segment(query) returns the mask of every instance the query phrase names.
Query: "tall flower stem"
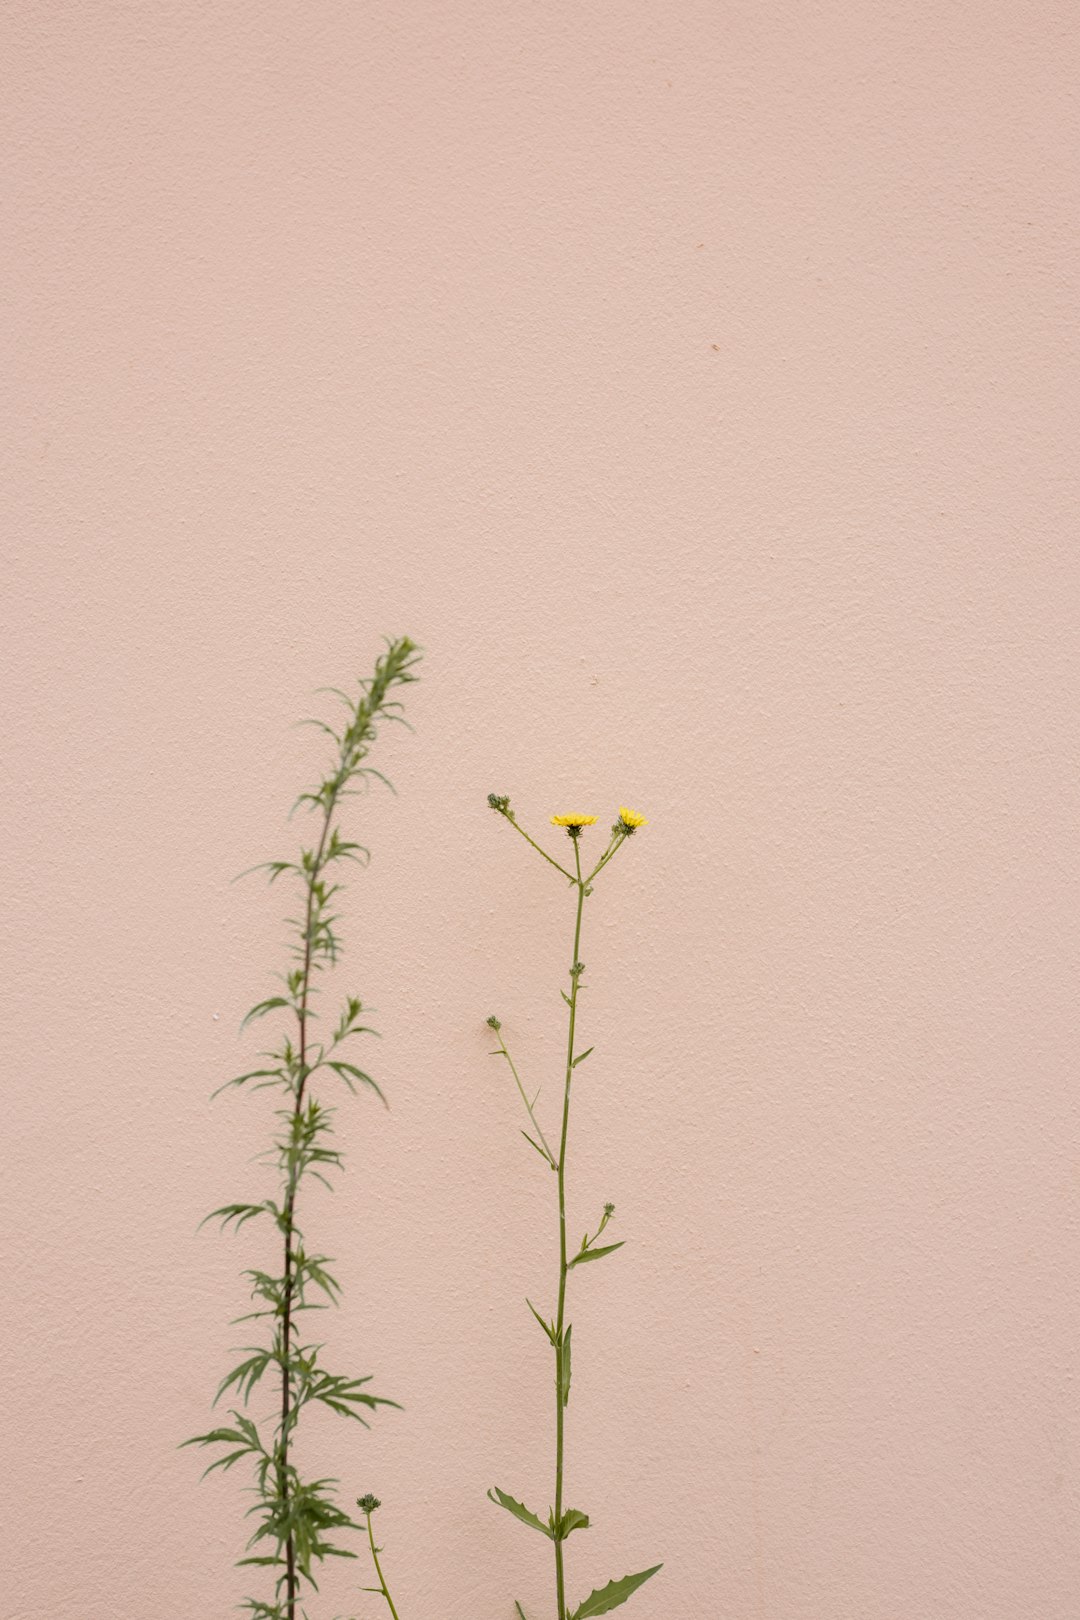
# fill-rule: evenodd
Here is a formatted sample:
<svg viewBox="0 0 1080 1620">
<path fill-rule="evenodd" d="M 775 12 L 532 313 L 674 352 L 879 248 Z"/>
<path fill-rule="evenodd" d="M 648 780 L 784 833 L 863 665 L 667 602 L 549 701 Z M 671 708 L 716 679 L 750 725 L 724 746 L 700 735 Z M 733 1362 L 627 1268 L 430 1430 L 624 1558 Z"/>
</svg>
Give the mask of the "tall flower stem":
<svg viewBox="0 0 1080 1620">
<path fill-rule="evenodd" d="M 567 1281 L 566 1186 L 565 1178 L 578 994 L 582 972 L 580 953 L 583 911 L 586 889 L 581 870 L 579 838 L 573 838 L 577 892 L 572 956 L 571 960 L 567 1050 L 560 1143 L 557 1171 L 558 1187 L 560 1259 L 555 1341 L 556 1375 L 556 1459 L 554 1517 L 556 1530 L 554 1540 L 556 1580 L 557 1620 L 566 1620 L 562 1525 L 565 1448 L 565 1413 L 569 1391 L 570 1357 L 568 1330 L 565 1326 Z"/>
<path fill-rule="evenodd" d="M 574 924 L 568 990 L 559 991 L 568 1009 L 562 1112 L 557 1159 L 551 1151 L 534 1111 L 538 1095 L 530 1102 L 501 1033 L 501 1020 L 492 1014 L 486 1022 L 499 1036 L 498 1056 L 506 1057 L 535 1134 L 521 1132 L 557 1175 L 559 1234 L 559 1264 L 556 1313 L 547 1320 L 528 1298 L 525 1303 L 554 1350 L 556 1415 L 554 1503 L 546 1521 L 514 1496 L 496 1486 L 488 1493 L 490 1499 L 525 1525 L 547 1537 L 553 1543 L 556 1581 L 556 1620 L 583 1620 L 618 1608 L 662 1567 L 658 1565 L 611 1582 L 593 1592 L 571 1612 L 567 1602 L 563 1544 L 574 1531 L 590 1528 L 589 1514 L 564 1505 L 566 1462 L 566 1410 L 570 1394 L 572 1325 L 567 1319 L 568 1276 L 576 1266 L 601 1260 L 624 1247 L 622 1242 L 600 1242 L 615 1210 L 608 1202 L 592 1235 L 586 1232 L 579 1247 L 571 1256 L 567 1240 L 567 1169 L 571 1096 L 574 1073 L 594 1049 L 576 1050 L 579 999 L 584 972 L 581 954 L 584 902 L 593 893 L 593 882 L 629 837 L 647 822 L 639 813 L 622 805 L 606 846 L 591 870 L 583 871 L 580 842 L 583 832 L 598 820 L 594 815 L 554 815 L 551 822 L 567 831 L 573 846 L 573 873 L 549 856 L 518 823 L 506 795 L 488 794 L 488 805 L 511 824 L 544 859 L 568 880 L 575 893 Z M 515 1603 L 516 1613 L 524 1620 L 521 1603 Z"/>
</svg>

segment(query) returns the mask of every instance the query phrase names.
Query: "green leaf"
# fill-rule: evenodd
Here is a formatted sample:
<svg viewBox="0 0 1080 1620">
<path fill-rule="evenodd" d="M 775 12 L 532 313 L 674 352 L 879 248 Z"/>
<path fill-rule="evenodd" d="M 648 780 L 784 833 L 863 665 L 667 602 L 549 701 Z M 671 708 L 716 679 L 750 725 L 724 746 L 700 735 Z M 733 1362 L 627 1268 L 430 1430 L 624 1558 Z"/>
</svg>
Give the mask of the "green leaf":
<svg viewBox="0 0 1080 1620">
<path fill-rule="evenodd" d="M 246 1015 L 241 1026 L 242 1030 L 252 1021 L 266 1015 L 270 1011 L 280 1008 L 288 1008 L 291 1004 L 286 998 L 278 997 L 272 997 L 253 1006 Z"/>
<path fill-rule="evenodd" d="M 541 1156 L 549 1165 L 552 1162 L 548 1153 L 526 1132 L 522 1129 L 521 1133 L 526 1140 Z"/>
<path fill-rule="evenodd" d="M 236 1366 L 222 1381 L 216 1393 L 212 1404 L 216 1404 L 223 1394 L 234 1385 L 245 1402 L 249 1400 L 252 1390 L 264 1375 L 275 1358 L 270 1350 L 248 1346 L 254 1352 L 249 1359 Z"/>
<path fill-rule="evenodd" d="M 204 1470 L 203 1477 L 216 1470 L 228 1471 L 239 1459 L 252 1453 L 265 1457 L 265 1452 L 253 1423 L 235 1411 L 231 1414 L 237 1421 L 237 1428 L 219 1428 L 187 1440 L 180 1446 L 221 1444 L 238 1448 L 217 1459 Z"/>
<path fill-rule="evenodd" d="M 270 1200 L 262 1204 L 256 1205 L 238 1203 L 223 1206 L 208 1214 L 200 1224 L 201 1226 L 215 1219 L 219 1219 L 224 1230 L 230 1223 L 235 1222 L 237 1230 L 247 1221 L 264 1213 L 271 1212 L 277 1216 L 277 1208 Z"/>
<path fill-rule="evenodd" d="M 576 1509 L 567 1509 L 563 1513 L 559 1528 L 558 1537 L 560 1541 L 564 1541 L 575 1528 L 589 1528 L 590 1520 L 588 1515 Z"/>
<path fill-rule="evenodd" d="M 575 1068 L 589 1056 L 596 1047 L 590 1047 L 573 1059 L 571 1067 Z"/>
<path fill-rule="evenodd" d="M 522 1522 L 537 1529 L 545 1536 L 552 1540 L 552 1532 L 539 1517 L 506 1493 L 496 1487 L 487 1493 L 490 1500 L 503 1507 Z"/>
<path fill-rule="evenodd" d="M 262 1444 L 255 1425 L 253 1421 L 234 1409 L 230 1415 L 235 1419 L 237 1426 L 241 1431 L 251 1448 L 265 1454 L 265 1449 Z"/>
<path fill-rule="evenodd" d="M 568 1264 L 568 1270 L 580 1263 L 596 1260 L 605 1256 L 624 1246 L 625 1240 L 621 1240 L 613 1244 L 581 1250 Z"/>
<path fill-rule="evenodd" d="M 606 1613 L 622 1604 L 646 1581 L 663 1566 L 657 1565 L 641 1573 L 624 1577 L 617 1581 L 612 1581 L 602 1588 L 594 1590 L 574 1612 L 569 1620 L 583 1620 Z"/>
<path fill-rule="evenodd" d="M 212 1093 L 212 1099 L 217 1097 L 224 1090 L 245 1085 L 249 1080 L 260 1079 L 260 1085 L 252 1088 L 254 1090 L 264 1089 L 267 1085 L 274 1084 L 288 1087 L 289 1079 L 285 1070 L 281 1068 L 274 1069 L 258 1069 L 233 1078 L 225 1082 Z"/>
<path fill-rule="evenodd" d="M 273 883 L 285 870 L 300 870 L 292 862 L 274 860 L 259 863 L 237 874 L 233 882 L 239 881 L 245 877 L 261 871 L 269 871 L 270 875 L 269 882 Z"/>
<path fill-rule="evenodd" d="M 371 1076 L 354 1065 L 340 1060 L 327 1060 L 324 1066 L 328 1067 L 338 1074 L 340 1078 L 344 1080 L 350 1091 L 356 1091 L 352 1081 L 357 1080 L 371 1088 L 383 1103 L 388 1107 L 386 1097 L 378 1085 Z"/>
<path fill-rule="evenodd" d="M 519 1602 L 515 1601 L 515 1607 L 519 1620 L 527 1620 L 523 1608 Z"/>
<path fill-rule="evenodd" d="M 205 1445 L 218 1443 L 235 1444 L 244 1443 L 244 1438 L 236 1429 L 218 1428 L 205 1434 L 189 1438 L 181 1443 L 181 1448 L 192 1445 Z"/>
<path fill-rule="evenodd" d="M 559 1359 L 559 1385 L 563 1408 L 567 1406 L 569 1397 L 571 1378 L 571 1346 L 572 1324 L 567 1326 L 564 1334 L 561 1355 Z"/>
<path fill-rule="evenodd" d="M 303 1401 L 312 1400 L 319 1401 L 340 1415 L 354 1418 L 366 1427 L 368 1426 L 356 1408 L 360 1405 L 373 1411 L 380 1406 L 400 1408 L 395 1401 L 370 1395 L 362 1388 L 371 1378 L 352 1379 L 319 1371 L 315 1373 L 301 1393 Z"/>
<path fill-rule="evenodd" d="M 553 1325 L 550 1325 L 544 1321 L 530 1301 L 526 1298 L 526 1304 L 552 1344 L 556 1344 L 556 1333 Z"/>
</svg>

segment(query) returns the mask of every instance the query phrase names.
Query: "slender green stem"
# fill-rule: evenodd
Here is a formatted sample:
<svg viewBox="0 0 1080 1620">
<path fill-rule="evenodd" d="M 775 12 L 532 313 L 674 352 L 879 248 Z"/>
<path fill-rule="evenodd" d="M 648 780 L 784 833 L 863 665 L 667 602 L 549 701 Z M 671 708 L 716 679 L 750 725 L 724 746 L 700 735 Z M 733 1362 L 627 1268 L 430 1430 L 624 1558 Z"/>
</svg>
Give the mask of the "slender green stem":
<svg viewBox="0 0 1080 1620">
<path fill-rule="evenodd" d="M 611 842 L 594 869 L 584 881 L 587 887 L 593 881 L 598 874 L 610 861 L 618 850 L 626 840 L 626 833 L 618 834 L 613 835 Z"/>
<path fill-rule="evenodd" d="M 554 1518 L 554 1543 L 556 1574 L 557 1620 L 566 1620 L 565 1586 L 561 1526 L 563 1506 L 565 1435 L 565 1311 L 568 1268 L 567 1254 L 565 1178 L 571 1084 L 574 1062 L 574 1045 L 577 1002 L 580 980 L 580 947 L 583 907 L 586 889 L 581 870 L 579 839 L 574 837 L 577 896 L 573 948 L 571 964 L 567 1053 L 558 1171 L 560 1262 L 555 1344 L 556 1368 L 556 1464 Z"/>
<path fill-rule="evenodd" d="M 564 876 L 569 882 L 574 883 L 580 880 L 580 863 L 578 863 L 578 878 L 576 878 L 559 863 L 552 858 L 518 823 L 513 815 L 504 811 L 504 817 L 519 833 L 544 859 Z"/>
<path fill-rule="evenodd" d="M 520 1094 L 534 1128 L 536 1130 L 540 1145 L 553 1169 L 557 1168 L 556 1160 L 548 1144 L 534 1112 L 533 1104 L 529 1100 L 519 1076 L 515 1065 L 506 1045 L 504 1037 L 499 1032 L 500 1053 L 506 1058 Z"/>
<path fill-rule="evenodd" d="M 378 1550 L 375 1544 L 372 1525 L 372 1516 L 370 1512 L 365 1513 L 370 1550 L 375 1570 L 379 1581 L 382 1594 L 389 1608 L 394 1620 L 399 1620 L 399 1616 L 387 1586 L 378 1555 Z"/>
</svg>

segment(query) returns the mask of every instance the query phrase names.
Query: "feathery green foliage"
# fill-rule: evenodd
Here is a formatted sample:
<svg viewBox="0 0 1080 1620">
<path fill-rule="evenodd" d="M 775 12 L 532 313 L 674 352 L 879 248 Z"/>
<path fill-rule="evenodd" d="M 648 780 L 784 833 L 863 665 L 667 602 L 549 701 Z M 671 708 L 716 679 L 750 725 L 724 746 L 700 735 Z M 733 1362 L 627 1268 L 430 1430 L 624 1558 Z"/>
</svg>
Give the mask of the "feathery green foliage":
<svg viewBox="0 0 1080 1620">
<path fill-rule="evenodd" d="M 594 881 L 622 846 L 646 820 L 636 812 L 621 806 L 606 848 L 587 876 L 581 862 L 581 839 L 585 828 L 595 823 L 596 817 L 566 815 L 551 818 L 554 823 L 564 828 L 573 845 L 573 872 L 556 860 L 519 825 L 507 796 L 490 794 L 487 801 L 570 886 L 574 899 L 574 927 L 568 989 L 559 990 L 569 1013 L 561 1127 L 557 1154 L 550 1148 L 534 1111 L 539 1093 L 530 1100 L 506 1044 L 500 1020 L 493 1015 L 486 1021 L 500 1043 L 493 1054 L 506 1060 L 534 1131 L 521 1133 L 556 1175 L 559 1225 L 559 1259 L 557 1308 L 551 1319 L 545 1319 L 529 1299 L 525 1303 L 553 1348 L 555 1360 L 555 1470 L 554 1503 L 546 1520 L 498 1487 L 488 1493 L 491 1500 L 554 1543 L 557 1620 L 589 1620 L 621 1605 L 662 1566 L 658 1565 L 597 1588 L 572 1612 L 566 1602 L 563 1545 L 574 1530 L 589 1528 L 589 1516 L 578 1509 L 563 1509 L 566 1415 L 571 1389 L 572 1324 L 566 1319 L 568 1277 L 578 1266 L 607 1257 L 622 1247 L 624 1242 L 598 1242 L 614 1214 L 614 1206 L 606 1203 L 594 1234 L 586 1232 L 576 1253 L 571 1255 L 567 1244 L 566 1179 L 570 1102 L 573 1076 L 595 1048 L 576 1049 L 577 1013 L 586 968 L 580 958 L 584 902 L 592 895 Z M 516 1602 L 516 1613 L 524 1620 L 524 1609 Z"/>
<path fill-rule="evenodd" d="M 266 1323 L 266 1342 L 240 1349 L 241 1358 L 222 1379 L 214 1401 L 231 1398 L 230 1422 L 183 1443 L 221 1449 L 205 1473 L 246 1463 L 254 1475 L 253 1529 L 243 1563 L 274 1571 L 273 1599 L 250 1598 L 244 1606 L 254 1620 L 298 1620 L 301 1584 L 317 1590 L 314 1567 L 329 1557 L 356 1557 L 340 1543 L 342 1533 L 364 1529 L 335 1503 L 335 1479 L 301 1477 L 293 1454 L 301 1415 L 314 1404 L 367 1426 L 365 1414 L 396 1403 L 368 1391 L 369 1379 L 329 1372 L 321 1363 L 323 1344 L 304 1341 L 300 1314 L 337 1304 L 340 1292 L 329 1258 L 309 1246 L 299 1222 L 300 1193 L 308 1180 L 331 1187 L 331 1173 L 342 1169 L 342 1152 L 333 1145 L 333 1109 L 313 1093 L 317 1075 L 342 1084 L 352 1093 L 366 1088 L 385 1101 L 374 1079 L 344 1055 L 348 1043 L 370 1031 L 360 997 L 348 996 L 336 1024 L 322 1038 L 315 1033 L 318 977 L 337 962 L 342 948 L 336 930 L 343 863 L 367 864 L 368 851 L 343 837 L 334 820 L 343 800 L 382 775 L 365 763 L 381 722 L 405 723 L 393 691 L 414 681 L 420 651 L 407 637 L 391 641 L 354 698 L 332 688 L 347 712 L 339 731 L 322 720 L 311 721 L 336 745 L 334 764 L 316 789 L 302 793 L 294 805 L 315 817 L 315 837 L 296 860 L 263 863 L 270 882 L 291 873 L 301 893 L 301 918 L 291 921 L 290 961 L 280 991 L 251 1007 L 244 1024 L 284 1014 L 285 1031 L 259 1064 L 219 1088 L 275 1089 L 283 1098 L 271 1147 L 261 1156 L 276 1168 L 280 1184 L 277 1198 L 225 1204 L 206 1218 L 234 1231 L 264 1216 L 276 1230 L 280 1271 L 246 1270 L 255 1309 L 236 1320 Z M 244 1409 L 261 1394 L 270 1408 L 256 1420 Z"/>
</svg>

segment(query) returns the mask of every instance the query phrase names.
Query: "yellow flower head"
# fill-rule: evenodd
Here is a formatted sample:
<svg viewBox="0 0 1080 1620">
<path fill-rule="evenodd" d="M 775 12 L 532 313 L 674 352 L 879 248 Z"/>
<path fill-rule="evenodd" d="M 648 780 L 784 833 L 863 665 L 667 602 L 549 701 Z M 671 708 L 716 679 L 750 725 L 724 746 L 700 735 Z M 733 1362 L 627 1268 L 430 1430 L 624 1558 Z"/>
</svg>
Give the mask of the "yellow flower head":
<svg viewBox="0 0 1080 1620">
<path fill-rule="evenodd" d="M 595 824 L 598 818 L 596 816 L 573 814 L 567 815 L 553 815 L 550 820 L 553 825 L 565 827 L 575 827 L 579 828 Z"/>
<path fill-rule="evenodd" d="M 636 829 L 648 824 L 646 818 L 636 811 L 625 806 L 620 806 L 618 828 L 625 834 L 631 833 Z"/>
</svg>

